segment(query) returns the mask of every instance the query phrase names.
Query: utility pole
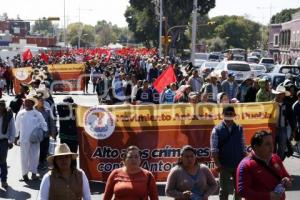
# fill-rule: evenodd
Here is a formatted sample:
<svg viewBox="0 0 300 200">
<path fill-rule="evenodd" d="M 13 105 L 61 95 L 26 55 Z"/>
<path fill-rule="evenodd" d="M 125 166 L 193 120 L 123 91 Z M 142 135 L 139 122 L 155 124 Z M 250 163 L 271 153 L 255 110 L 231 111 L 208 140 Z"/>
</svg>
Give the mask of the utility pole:
<svg viewBox="0 0 300 200">
<path fill-rule="evenodd" d="M 164 17 L 164 30 L 165 28 L 164 33 L 165 33 L 164 36 L 165 34 L 164 39 L 164 57 L 168 56 L 168 48 L 169 44 L 168 39 L 168 22 L 167 17 Z"/>
<path fill-rule="evenodd" d="M 192 14 L 193 12 L 192 27 L 192 36 L 191 53 L 191 61 L 194 65 L 195 54 L 195 50 L 196 38 L 197 30 L 196 32 L 197 28 L 197 16 L 198 12 L 197 5 L 198 4 L 197 0 L 193 0 L 193 9 Z"/>
<path fill-rule="evenodd" d="M 79 8 L 79 20 L 78 33 L 78 50 L 80 47 L 80 42 L 82 31 L 80 19 L 80 5 Z"/>
<path fill-rule="evenodd" d="M 66 44 L 66 22 L 65 9 L 65 0 L 64 1 L 64 47 L 68 46 Z"/>
<path fill-rule="evenodd" d="M 159 57 L 162 57 L 162 40 L 161 42 L 162 34 L 162 29 L 163 13 L 163 3 L 162 1 L 164 0 L 159 0 L 159 4 L 160 10 L 159 15 L 160 13 L 159 20 L 160 25 L 159 28 Z"/>
</svg>

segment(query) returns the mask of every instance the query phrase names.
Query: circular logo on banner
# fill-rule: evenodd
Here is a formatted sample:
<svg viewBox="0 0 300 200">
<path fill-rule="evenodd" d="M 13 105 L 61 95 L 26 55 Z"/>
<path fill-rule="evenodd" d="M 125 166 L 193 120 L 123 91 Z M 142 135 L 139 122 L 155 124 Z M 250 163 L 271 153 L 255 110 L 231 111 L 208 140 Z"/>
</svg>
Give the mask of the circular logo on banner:
<svg viewBox="0 0 300 200">
<path fill-rule="evenodd" d="M 29 76 L 29 75 L 27 71 L 23 69 L 17 69 L 15 75 L 18 80 L 26 80 Z"/>
<path fill-rule="evenodd" d="M 93 107 L 86 112 L 84 116 L 84 128 L 87 133 L 91 136 L 96 139 L 100 139 L 101 140 L 106 139 L 111 136 L 113 132 L 115 129 L 115 118 L 113 114 L 107 110 L 103 108 L 97 107 Z"/>
</svg>

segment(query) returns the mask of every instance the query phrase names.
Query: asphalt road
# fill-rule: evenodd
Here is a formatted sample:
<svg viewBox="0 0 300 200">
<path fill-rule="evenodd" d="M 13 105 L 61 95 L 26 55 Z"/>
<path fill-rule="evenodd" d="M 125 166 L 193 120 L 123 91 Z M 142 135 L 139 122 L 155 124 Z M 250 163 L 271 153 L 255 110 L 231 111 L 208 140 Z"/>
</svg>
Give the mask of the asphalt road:
<svg viewBox="0 0 300 200">
<path fill-rule="evenodd" d="M 9 151 L 8 156 L 8 181 L 9 187 L 6 191 L 0 188 L 0 199 L 16 199 L 20 200 L 29 199 L 37 199 L 39 190 L 40 181 L 30 181 L 26 183 L 18 181 L 21 177 L 20 156 L 20 151 L 19 147 L 15 146 Z M 286 192 L 288 200 L 300 200 L 300 161 L 299 157 L 294 156 L 289 158 L 284 161 L 284 164 L 294 179 L 293 187 Z M 81 91 L 72 95 L 74 99 L 77 104 L 86 105 L 92 106 L 97 104 L 97 99 L 96 95 L 89 94 L 83 96 Z M 91 190 L 92 194 L 92 199 L 102 199 L 105 185 L 102 183 L 90 183 Z M 163 200 L 172 199 L 165 196 L 164 191 L 165 183 L 158 183 L 159 199 Z M 66 95 L 54 95 L 55 102 L 61 102 Z M 214 195 L 209 198 L 210 200 L 214 200 L 218 199 L 218 195 Z M 4 99 L 8 101 L 14 97 L 4 95 Z M 47 171 L 40 171 L 40 174 L 42 175 Z"/>
</svg>

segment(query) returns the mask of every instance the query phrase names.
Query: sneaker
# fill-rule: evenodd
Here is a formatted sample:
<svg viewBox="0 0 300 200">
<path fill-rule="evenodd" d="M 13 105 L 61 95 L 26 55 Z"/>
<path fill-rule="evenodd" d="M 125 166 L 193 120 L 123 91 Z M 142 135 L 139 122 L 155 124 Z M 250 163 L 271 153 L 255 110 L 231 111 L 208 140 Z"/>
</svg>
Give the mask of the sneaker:
<svg viewBox="0 0 300 200">
<path fill-rule="evenodd" d="M 28 174 L 24 175 L 23 174 L 22 179 L 21 179 L 18 181 L 24 182 L 29 181 L 28 175 L 26 175 Z"/>
<path fill-rule="evenodd" d="M 39 178 L 39 176 L 33 173 L 31 177 L 32 180 L 38 180 Z"/>
<path fill-rule="evenodd" d="M 8 186 L 7 182 L 1 182 L 1 184 L 2 188 L 7 189 L 8 187 Z"/>
</svg>

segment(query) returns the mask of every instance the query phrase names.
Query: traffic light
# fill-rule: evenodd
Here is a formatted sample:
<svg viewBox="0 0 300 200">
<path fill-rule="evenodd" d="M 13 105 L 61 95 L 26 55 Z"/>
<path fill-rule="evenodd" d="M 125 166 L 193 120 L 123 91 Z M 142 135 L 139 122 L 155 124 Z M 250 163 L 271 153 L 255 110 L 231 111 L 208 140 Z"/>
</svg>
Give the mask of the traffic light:
<svg viewBox="0 0 300 200">
<path fill-rule="evenodd" d="M 217 23 L 214 21 L 209 21 L 208 20 L 207 25 L 215 25 Z"/>
<path fill-rule="evenodd" d="M 171 35 L 170 37 L 169 35 L 167 38 L 167 43 L 171 43 L 172 39 Z"/>
<path fill-rule="evenodd" d="M 59 21 L 61 19 L 58 17 L 48 17 L 47 20 L 52 21 Z"/>
<path fill-rule="evenodd" d="M 170 36 L 161 36 L 161 42 L 163 45 L 167 45 L 172 42 L 172 37 Z"/>
</svg>

